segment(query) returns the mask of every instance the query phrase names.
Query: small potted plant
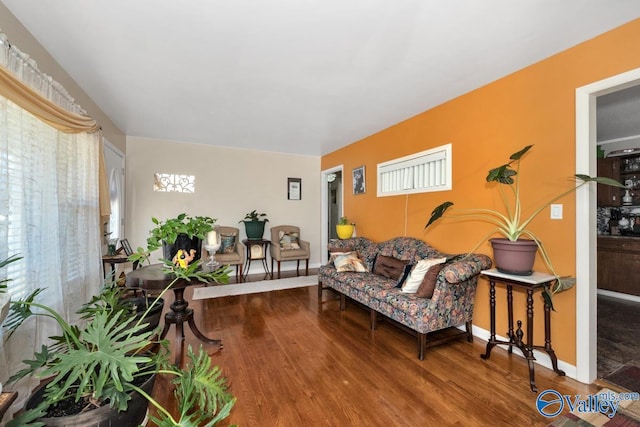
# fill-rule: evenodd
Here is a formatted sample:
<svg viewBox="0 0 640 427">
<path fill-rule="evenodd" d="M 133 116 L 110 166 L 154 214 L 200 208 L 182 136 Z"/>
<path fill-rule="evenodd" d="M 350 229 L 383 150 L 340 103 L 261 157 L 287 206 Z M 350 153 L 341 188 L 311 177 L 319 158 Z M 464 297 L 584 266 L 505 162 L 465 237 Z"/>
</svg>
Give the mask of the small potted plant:
<svg viewBox="0 0 640 427">
<path fill-rule="evenodd" d="M 604 177 L 592 177 L 577 173 L 575 177 L 579 183 L 551 198 L 526 216 L 522 211 L 519 177 L 520 162 L 522 158 L 533 146 L 529 145 L 510 156 L 509 162 L 490 170 L 486 178 L 486 182 L 495 183 L 504 206 L 504 212 L 483 208 L 448 210 L 454 204 L 448 200 L 434 209 L 425 227 L 427 228 L 442 216 L 458 220 L 473 220 L 487 222 L 495 226 L 469 251 L 472 252 L 488 239 L 494 250 L 494 261 L 497 268 L 503 272 L 520 275 L 531 275 L 535 254 L 539 251 L 546 266 L 556 278 L 550 289 L 544 289 L 543 296 L 552 308 L 552 297 L 555 293 L 569 289 L 575 285 L 575 277 L 560 277 L 556 272 L 542 242 L 528 226 L 535 217 L 554 202 L 575 191 L 582 186 L 591 182 L 624 188 L 622 184 L 612 179 Z M 514 264 L 510 263 L 516 254 L 529 256 L 523 261 L 516 259 Z M 501 238 L 490 238 L 496 234 L 504 236 Z M 512 251 L 511 246 L 517 247 Z"/>
<path fill-rule="evenodd" d="M 337 225 L 336 226 L 336 233 L 340 239 L 348 239 L 352 237 L 355 225 L 355 223 L 349 223 L 347 216 L 340 217 Z"/>
<path fill-rule="evenodd" d="M 207 233 L 213 229 L 216 219 L 204 216 L 199 216 L 191 217 L 184 213 L 180 213 L 177 217 L 168 219 L 161 221 L 152 216 L 152 222 L 157 226 L 150 231 L 150 235 L 147 239 L 147 246 L 146 250 L 139 247 L 136 252 L 128 258 L 133 261 L 140 261 L 148 260 L 150 253 L 162 247 L 164 263 L 171 262 L 179 250 L 183 250 L 187 255 L 194 260 L 200 260 L 202 242 L 205 238 Z"/>
<path fill-rule="evenodd" d="M 265 213 L 258 213 L 257 210 L 253 210 L 245 215 L 244 219 L 238 222 L 243 222 L 245 226 L 246 235 L 249 240 L 259 240 L 263 238 L 264 231 L 266 222 L 269 221 Z"/>
</svg>

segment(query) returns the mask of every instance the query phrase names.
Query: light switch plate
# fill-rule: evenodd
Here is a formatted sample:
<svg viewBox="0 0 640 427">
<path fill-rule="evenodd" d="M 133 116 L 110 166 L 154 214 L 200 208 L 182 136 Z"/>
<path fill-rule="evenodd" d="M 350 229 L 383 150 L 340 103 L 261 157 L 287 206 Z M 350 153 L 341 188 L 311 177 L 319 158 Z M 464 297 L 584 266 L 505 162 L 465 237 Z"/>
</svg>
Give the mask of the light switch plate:
<svg viewBox="0 0 640 427">
<path fill-rule="evenodd" d="M 561 204 L 551 204 L 550 207 L 550 218 L 553 219 L 562 219 L 563 217 L 563 205 Z"/>
</svg>

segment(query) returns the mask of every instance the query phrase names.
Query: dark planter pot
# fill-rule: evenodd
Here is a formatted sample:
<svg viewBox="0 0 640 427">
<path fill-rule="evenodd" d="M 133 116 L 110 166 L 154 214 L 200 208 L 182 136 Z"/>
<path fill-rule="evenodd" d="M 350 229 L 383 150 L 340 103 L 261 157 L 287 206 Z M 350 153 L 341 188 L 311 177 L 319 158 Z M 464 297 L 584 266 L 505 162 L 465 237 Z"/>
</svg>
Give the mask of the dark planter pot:
<svg viewBox="0 0 640 427">
<path fill-rule="evenodd" d="M 265 226 L 265 221 L 244 221 L 247 238 L 250 240 L 261 240 L 263 237 Z"/>
<path fill-rule="evenodd" d="M 126 411 L 118 412 L 118 410 L 107 405 L 88 411 L 73 415 L 60 417 L 38 418 L 37 421 L 43 422 L 45 426 L 88 427 L 139 426 L 145 418 L 148 406 L 148 402 L 143 396 L 136 392 L 132 392 Z M 31 409 L 37 407 L 42 400 L 46 384 L 41 384 L 34 391 L 25 404 L 25 409 Z M 151 395 L 156 376 L 154 373 L 141 387 L 147 394 Z"/>
<path fill-rule="evenodd" d="M 490 240 L 493 250 L 495 267 L 502 273 L 525 276 L 533 274 L 533 267 L 538 247 L 535 241 L 527 239 L 521 239 L 514 241 L 504 238 L 494 238 Z"/>
<path fill-rule="evenodd" d="M 147 314 L 145 319 L 146 327 L 139 332 L 142 333 L 155 329 L 159 325 L 164 305 L 164 301 L 161 297 L 155 303 L 151 310 Z M 136 322 L 146 312 L 148 305 L 151 305 L 157 299 L 154 297 L 137 297 L 135 298 L 129 298 L 125 301 L 135 307 L 136 316 L 135 314 Z"/>
<path fill-rule="evenodd" d="M 171 261 L 178 251 L 178 250 L 182 249 L 188 253 L 189 253 L 192 248 L 196 251 L 193 261 L 199 260 L 201 256 L 202 240 L 196 237 L 190 238 L 185 234 L 179 234 L 176 240 L 173 244 L 167 244 L 166 241 L 163 245 L 163 258 Z"/>
</svg>

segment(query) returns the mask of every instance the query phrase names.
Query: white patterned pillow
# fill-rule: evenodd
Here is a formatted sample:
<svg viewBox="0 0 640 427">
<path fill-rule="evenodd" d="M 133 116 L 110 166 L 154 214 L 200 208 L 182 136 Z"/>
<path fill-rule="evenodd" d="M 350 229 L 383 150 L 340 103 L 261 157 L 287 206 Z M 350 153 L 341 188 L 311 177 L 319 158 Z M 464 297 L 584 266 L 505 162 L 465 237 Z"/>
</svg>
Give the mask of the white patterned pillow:
<svg viewBox="0 0 640 427">
<path fill-rule="evenodd" d="M 439 264 L 446 262 L 446 258 L 439 258 L 423 259 L 417 262 L 411 271 L 408 277 L 401 288 L 401 292 L 406 293 L 416 293 L 420 286 L 427 272 L 431 266 Z"/>
</svg>

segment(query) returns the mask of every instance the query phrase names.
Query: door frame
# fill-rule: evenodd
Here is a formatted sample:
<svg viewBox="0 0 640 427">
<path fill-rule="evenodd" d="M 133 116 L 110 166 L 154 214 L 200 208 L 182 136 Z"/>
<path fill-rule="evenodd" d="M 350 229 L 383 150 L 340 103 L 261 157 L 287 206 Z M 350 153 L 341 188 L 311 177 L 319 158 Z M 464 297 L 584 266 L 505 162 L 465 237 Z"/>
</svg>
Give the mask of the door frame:
<svg viewBox="0 0 640 427">
<path fill-rule="evenodd" d="M 576 277 L 577 281 L 576 292 L 576 380 L 590 385 L 597 377 L 597 276 L 596 249 L 597 245 L 596 220 L 597 202 L 595 186 L 584 186 L 576 191 Z M 576 89 L 576 172 L 595 176 L 597 172 L 596 145 L 596 98 L 600 96 L 640 84 L 640 67 L 581 87 Z"/>
<path fill-rule="evenodd" d="M 321 242 L 322 246 L 321 255 L 321 262 L 324 266 L 328 261 L 328 257 L 326 247 L 329 237 L 328 223 L 329 219 L 328 211 L 329 209 L 329 198 L 327 180 L 329 174 L 337 172 L 341 172 L 344 178 L 343 166 L 342 164 L 337 166 L 321 171 L 321 229 Z M 340 206 L 342 211 L 340 213 L 341 217 L 344 213 L 344 191 L 341 192 L 341 197 Z M 344 179 L 343 179 L 341 184 L 344 190 Z"/>
</svg>

